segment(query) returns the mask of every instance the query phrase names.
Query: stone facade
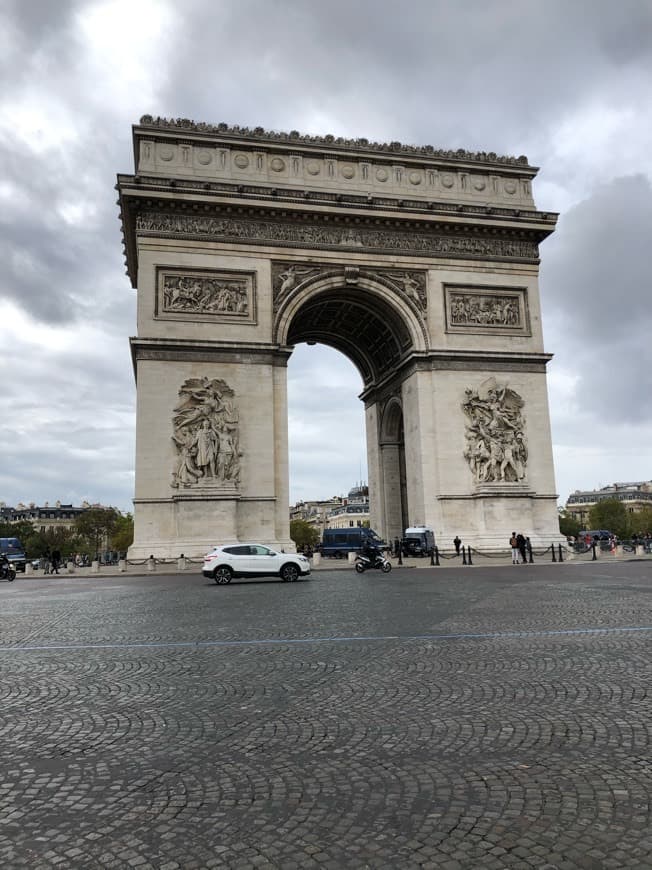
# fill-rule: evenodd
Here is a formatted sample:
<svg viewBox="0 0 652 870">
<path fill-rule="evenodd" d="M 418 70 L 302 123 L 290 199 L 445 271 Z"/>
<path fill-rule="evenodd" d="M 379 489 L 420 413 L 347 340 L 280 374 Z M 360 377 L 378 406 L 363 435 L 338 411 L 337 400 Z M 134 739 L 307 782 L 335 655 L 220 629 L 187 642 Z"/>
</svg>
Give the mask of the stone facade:
<svg viewBox="0 0 652 870">
<path fill-rule="evenodd" d="M 146 117 L 134 129 L 136 174 L 118 176 L 127 271 L 138 290 L 138 335 L 131 341 L 138 393 L 134 555 L 197 555 L 216 543 L 255 539 L 289 550 L 286 365 L 295 343 L 322 342 L 346 353 L 363 377 L 372 527 L 390 540 L 407 525 L 431 525 L 444 545 L 457 534 L 479 548 L 499 545 L 517 525 L 537 544 L 559 538 L 549 425 L 538 285 L 538 246 L 554 229 L 556 216 L 536 211 L 531 186 L 537 170 L 524 159 L 417 147 L 255 131 Z"/>
</svg>

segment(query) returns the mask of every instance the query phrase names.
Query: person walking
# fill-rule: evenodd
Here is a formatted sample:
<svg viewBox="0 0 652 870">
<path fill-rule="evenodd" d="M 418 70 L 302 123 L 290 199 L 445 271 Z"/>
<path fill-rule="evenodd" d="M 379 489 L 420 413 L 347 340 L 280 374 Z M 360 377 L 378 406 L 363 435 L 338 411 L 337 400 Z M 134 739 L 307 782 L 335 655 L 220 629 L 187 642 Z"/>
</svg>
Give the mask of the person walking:
<svg viewBox="0 0 652 870">
<path fill-rule="evenodd" d="M 516 533 L 512 531 L 512 535 L 509 542 L 511 549 L 512 560 L 512 564 L 518 564 L 519 556 L 518 542 Z"/>
<path fill-rule="evenodd" d="M 520 556 L 521 564 L 527 563 L 526 537 L 522 533 L 518 533 L 516 537 L 518 551 Z"/>
<path fill-rule="evenodd" d="M 455 547 L 456 555 L 460 555 L 460 549 L 462 541 L 461 540 L 457 534 L 453 541 Z"/>
<path fill-rule="evenodd" d="M 59 568 L 61 561 L 61 554 L 58 549 L 54 549 L 51 555 L 52 573 L 59 574 Z"/>
</svg>

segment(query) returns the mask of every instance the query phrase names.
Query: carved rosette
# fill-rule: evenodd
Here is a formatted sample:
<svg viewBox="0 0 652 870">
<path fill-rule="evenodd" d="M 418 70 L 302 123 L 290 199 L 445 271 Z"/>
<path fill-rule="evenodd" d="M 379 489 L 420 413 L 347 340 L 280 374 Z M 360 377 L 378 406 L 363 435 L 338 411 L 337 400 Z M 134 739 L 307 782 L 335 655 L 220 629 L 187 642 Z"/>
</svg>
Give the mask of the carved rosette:
<svg viewBox="0 0 652 870">
<path fill-rule="evenodd" d="M 522 484 L 525 480 L 528 455 L 525 427 L 522 411 L 524 400 L 505 384 L 500 384 L 492 377 L 482 383 L 477 390 L 469 389 L 465 390 L 465 399 L 461 406 L 466 418 L 466 447 L 464 454 L 477 485 L 492 484 Z"/>
<path fill-rule="evenodd" d="M 308 286 L 315 281 L 330 278 L 340 278 L 342 285 L 353 287 L 358 284 L 361 278 L 367 278 L 384 286 L 392 292 L 406 300 L 421 313 L 425 312 L 427 306 L 426 277 L 424 272 L 412 270 L 386 270 L 382 269 L 368 270 L 353 266 L 335 265 L 331 263 L 309 264 L 286 262 L 273 262 L 272 267 L 272 281 L 275 312 L 281 303 L 295 290 Z"/>
<path fill-rule="evenodd" d="M 175 467 L 172 474 L 172 487 L 178 489 L 204 488 L 233 490 L 238 488 L 240 473 L 239 424 L 234 401 L 234 392 L 223 380 L 204 378 L 188 378 L 179 389 L 179 402 L 173 413 L 173 431 L 172 438 L 176 453 Z"/>
</svg>

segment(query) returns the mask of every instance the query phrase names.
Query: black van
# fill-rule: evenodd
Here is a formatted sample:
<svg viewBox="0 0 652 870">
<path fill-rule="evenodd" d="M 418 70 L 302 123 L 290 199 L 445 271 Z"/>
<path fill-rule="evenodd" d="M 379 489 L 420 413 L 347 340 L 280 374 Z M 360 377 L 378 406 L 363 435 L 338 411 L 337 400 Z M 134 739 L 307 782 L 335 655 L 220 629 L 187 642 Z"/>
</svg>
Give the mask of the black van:
<svg viewBox="0 0 652 870">
<path fill-rule="evenodd" d="M 7 557 L 8 561 L 13 564 L 17 571 L 25 572 L 26 561 L 26 557 L 24 548 L 20 540 L 15 537 L 2 537 L 0 540 L 0 553 Z"/>
<path fill-rule="evenodd" d="M 345 558 L 349 552 L 360 552 L 365 541 L 369 540 L 374 546 L 382 550 L 386 546 L 385 542 L 371 529 L 364 527 L 353 527 L 349 528 L 326 528 L 323 532 L 321 551 L 322 555 L 338 558 Z"/>
</svg>

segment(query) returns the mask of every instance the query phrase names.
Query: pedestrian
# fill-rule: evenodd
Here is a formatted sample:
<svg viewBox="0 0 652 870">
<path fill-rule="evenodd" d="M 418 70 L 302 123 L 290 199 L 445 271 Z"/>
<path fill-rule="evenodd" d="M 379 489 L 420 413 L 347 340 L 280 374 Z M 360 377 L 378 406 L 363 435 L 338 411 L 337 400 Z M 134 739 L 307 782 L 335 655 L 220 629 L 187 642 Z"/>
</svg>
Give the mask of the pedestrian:
<svg viewBox="0 0 652 870">
<path fill-rule="evenodd" d="M 512 564 L 518 564 L 519 557 L 519 553 L 517 537 L 516 533 L 513 530 L 509 543 L 511 550 L 512 560 Z"/>
<path fill-rule="evenodd" d="M 522 565 L 527 562 L 526 538 L 523 534 L 519 532 L 516 537 L 517 545 Z"/>
<path fill-rule="evenodd" d="M 51 554 L 52 572 L 53 573 L 59 574 L 59 568 L 61 561 L 61 554 L 58 549 L 54 549 Z"/>
<path fill-rule="evenodd" d="M 51 566 L 51 557 L 49 548 L 46 548 L 43 558 L 43 562 L 44 574 L 50 574 Z"/>
<path fill-rule="evenodd" d="M 457 534 L 453 541 L 455 548 L 456 552 L 456 556 L 460 554 L 460 549 L 462 541 L 461 540 Z"/>
</svg>

